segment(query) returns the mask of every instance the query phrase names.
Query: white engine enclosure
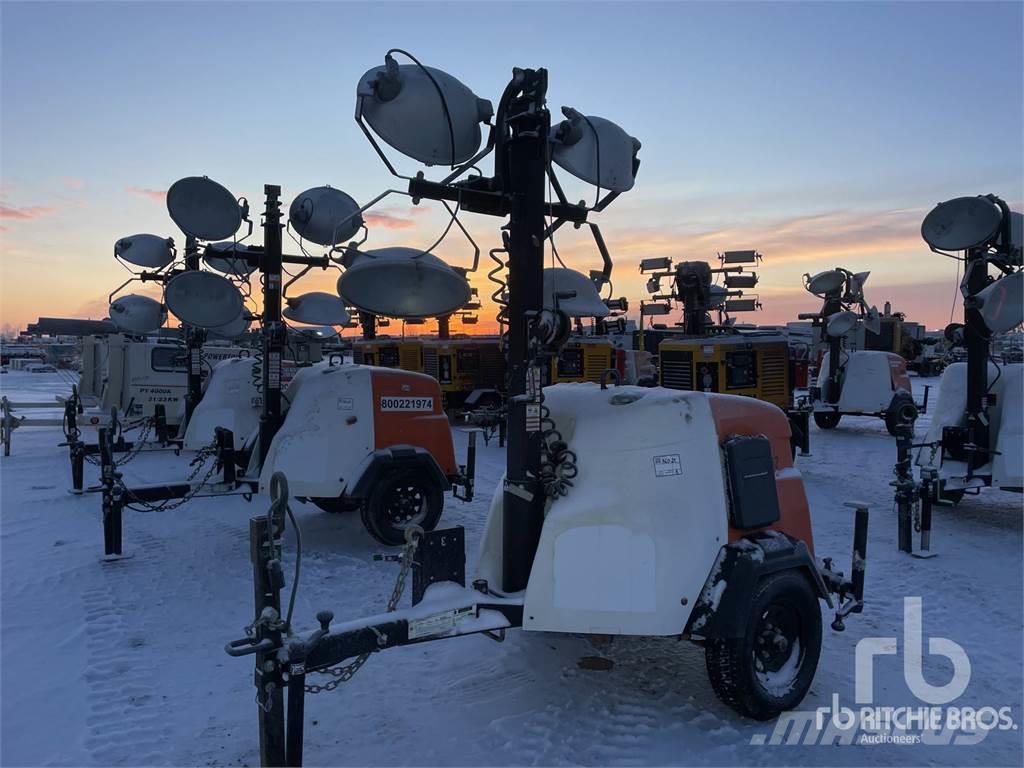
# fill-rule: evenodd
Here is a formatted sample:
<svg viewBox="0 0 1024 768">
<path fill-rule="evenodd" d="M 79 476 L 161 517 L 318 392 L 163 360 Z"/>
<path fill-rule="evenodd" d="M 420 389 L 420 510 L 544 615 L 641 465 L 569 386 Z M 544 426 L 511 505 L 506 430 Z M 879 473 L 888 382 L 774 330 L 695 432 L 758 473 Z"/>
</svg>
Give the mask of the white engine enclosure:
<svg viewBox="0 0 1024 768">
<path fill-rule="evenodd" d="M 706 393 L 626 386 L 604 389 L 593 383 L 566 383 L 545 388 L 545 402 L 562 435 L 576 453 L 579 474 L 569 494 L 550 503 L 525 595 L 524 630 L 631 635 L 680 635 L 729 533 L 724 481 L 715 423 Z M 501 584 L 502 483 L 498 486 L 488 518 L 479 561 L 479 576 L 494 584 Z"/>
<path fill-rule="evenodd" d="M 254 357 L 221 360 L 214 368 L 200 403 L 195 408 L 184 435 L 184 448 L 188 450 L 199 450 L 213 441 L 216 427 L 231 429 L 234 437 L 234 448 L 240 449 L 250 434 L 258 427 L 261 408 L 261 398 L 256 385 L 257 376 L 254 371 L 257 361 Z"/>
<path fill-rule="evenodd" d="M 895 393 L 892 382 L 889 353 L 881 351 L 861 351 L 843 353 L 846 368 L 841 375 L 842 386 L 839 401 L 835 404 L 828 403 L 828 375 L 830 352 L 824 352 L 816 384 L 822 390 L 822 400 L 814 402 L 814 410 L 856 414 L 881 414 L 887 410 Z"/>
<path fill-rule="evenodd" d="M 299 370 L 285 392 L 290 404 L 287 416 L 274 438 L 260 473 L 259 493 L 268 493 L 270 479 L 275 471 L 283 471 L 287 475 L 290 495 L 314 498 L 338 498 L 345 488 L 354 485 L 372 458 L 374 443 L 374 421 L 371 373 L 375 368 L 358 365 L 330 366 L 325 362 Z"/>
<path fill-rule="evenodd" d="M 992 486 L 1007 488 L 1024 488 L 1024 375 L 1024 365 L 1019 363 L 1005 364 L 999 369 L 990 363 L 988 367 L 988 377 L 995 402 L 989 409 L 990 427 L 990 448 L 996 452 L 988 466 L 975 471 L 975 476 L 990 474 Z M 958 362 L 947 366 L 942 375 L 929 429 L 923 442 L 932 443 L 941 440 L 943 427 L 962 425 L 967 401 L 967 362 Z M 967 468 L 965 462 L 942 461 L 940 452 L 936 451 L 933 459 L 930 448 L 923 448 L 918 451 L 916 462 L 919 466 L 937 469 L 947 488 L 954 489 L 974 485 L 966 481 Z"/>
</svg>

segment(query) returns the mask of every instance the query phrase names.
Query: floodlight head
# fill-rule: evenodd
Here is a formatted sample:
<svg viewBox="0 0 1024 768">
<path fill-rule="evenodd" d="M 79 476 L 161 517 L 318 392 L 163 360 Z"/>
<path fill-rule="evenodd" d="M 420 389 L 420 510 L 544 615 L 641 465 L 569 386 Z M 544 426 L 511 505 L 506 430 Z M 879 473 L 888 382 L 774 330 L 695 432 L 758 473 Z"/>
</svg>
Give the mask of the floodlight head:
<svg viewBox="0 0 1024 768">
<path fill-rule="evenodd" d="M 244 308 L 234 320 L 224 325 L 209 328 L 208 333 L 212 337 L 228 340 L 233 340 L 241 336 L 248 331 L 251 321 L 248 313 Z"/>
<path fill-rule="evenodd" d="M 873 306 L 867 311 L 864 317 L 864 324 L 865 330 L 876 335 L 880 333 L 881 327 L 881 318 L 877 307 Z"/>
<path fill-rule="evenodd" d="M 295 198 L 291 204 L 289 212 L 289 219 L 292 226 L 301 237 L 322 246 L 330 247 L 347 242 L 357 233 L 363 223 L 358 203 L 346 193 L 328 186 L 321 186 L 304 191 Z"/>
<path fill-rule="evenodd" d="M 855 296 L 863 296 L 863 287 L 871 271 L 864 271 L 862 272 L 854 273 L 850 279 L 850 284 L 848 287 L 848 291 Z"/>
<path fill-rule="evenodd" d="M 175 276 L 166 283 L 164 291 L 164 301 L 170 311 L 184 323 L 201 328 L 214 328 L 234 322 L 242 311 L 244 304 L 242 296 L 237 287 L 224 277 L 210 272 L 196 271 L 186 271 Z"/>
<path fill-rule="evenodd" d="M 671 257 L 654 257 L 641 260 L 640 267 L 640 272 L 657 271 L 664 271 L 670 269 L 672 265 Z"/>
<path fill-rule="evenodd" d="M 242 221 L 242 210 L 233 194 L 224 187 L 204 176 L 182 178 L 174 183 L 167 192 L 166 201 L 170 217 L 185 234 L 203 241 L 222 240 L 232 237 L 237 231 Z"/>
<path fill-rule="evenodd" d="M 1011 274 L 998 279 L 974 296 L 970 303 L 979 308 L 981 316 L 989 330 L 996 334 L 1007 332 L 1024 322 L 1024 272 L 1017 271 Z"/>
<path fill-rule="evenodd" d="M 206 248 L 204 255 L 204 262 L 211 268 L 218 272 L 232 276 L 245 277 L 257 270 L 257 266 L 249 263 L 245 257 L 248 247 L 244 244 L 230 241 L 209 244 Z"/>
<path fill-rule="evenodd" d="M 618 193 L 629 191 L 633 187 L 635 179 L 636 156 L 641 146 L 640 142 L 614 123 L 601 117 L 585 116 L 570 107 L 562 107 L 566 119 L 551 129 L 550 139 L 552 144 L 551 158 L 558 165 L 574 176 L 590 184 Z"/>
<path fill-rule="evenodd" d="M 987 197 L 977 197 L 962 197 L 939 203 L 923 220 L 921 228 L 922 237 L 931 248 L 943 251 L 960 251 L 987 245 L 995 238 L 1002 222 L 1002 211 Z"/>
<path fill-rule="evenodd" d="M 324 292 L 311 292 L 299 296 L 286 298 L 287 306 L 282 313 L 285 318 L 297 323 L 319 326 L 342 326 L 347 324 L 351 318 L 342 300 L 336 295 Z"/>
<path fill-rule="evenodd" d="M 842 311 L 830 315 L 827 320 L 826 331 L 828 335 L 834 338 L 842 337 L 855 327 L 858 319 L 857 314 L 851 311 Z"/>
<path fill-rule="evenodd" d="M 712 285 L 709 290 L 708 297 L 708 306 L 711 308 L 720 308 L 725 304 L 729 293 L 725 287 L 716 285 Z"/>
<path fill-rule="evenodd" d="M 963 345 L 964 341 L 964 334 L 965 328 L 962 323 L 950 323 L 945 328 L 943 333 L 945 340 L 956 346 Z"/>
<path fill-rule="evenodd" d="M 369 313 L 407 319 L 431 317 L 453 313 L 471 299 L 471 289 L 463 273 L 452 268 L 435 255 L 417 249 L 405 247 L 390 247 L 362 252 L 349 247 L 343 260 L 347 268 L 337 281 L 337 291 L 347 304 Z"/>
<path fill-rule="evenodd" d="M 815 295 L 820 296 L 824 296 L 830 293 L 840 290 L 844 285 L 846 278 L 845 274 L 839 268 L 818 273 L 813 276 L 806 274 L 804 276 L 806 290 Z"/>
<path fill-rule="evenodd" d="M 175 257 L 174 242 L 172 238 L 165 238 L 150 234 L 138 234 L 122 238 L 115 242 L 114 251 L 115 256 L 131 264 L 148 269 L 161 269 L 172 263 Z"/>
<path fill-rule="evenodd" d="M 545 268 L 543 276 L 544 309 L 553 310 L 557 309 L 572 317 L 606 317 L 609 313 L 609 309 L 602 299 L 595 284 L 590 278 L 575 270 L 564 268 Z"/>
<path fill-rule="evenodd" d="M 357 117 L 363 116 L 376 134 L 395 150 L 426 165 L 453 165 L 471 159 L 479 149 L 482 136 L 480 124 L 488 122 L 493 114 L 492 102 L 477 97 L 471 90 L 454 77 L 440 70 L 418 64 L 399 65 L 389 52 L 385 59 L 385 65 L 372 68 L 361 77 L 357 89 Z"/>
<path fill-rule="evenodd" d="M 643 303 L 641 306 L 641 315 L 650 316 L 669 315 L 671 311 L 671 305 L 667 303 Z"/>
<path fill-rule="evenodd" d="M 109 311 L 109 316 L 119 332 L 133 334 L 144 334 L 154 332 L 166 322 L 167 316 L 167 311 L 163 304 L 149 297 L 133 294 L 120 297 L 110 304 Z"/>
</svg>

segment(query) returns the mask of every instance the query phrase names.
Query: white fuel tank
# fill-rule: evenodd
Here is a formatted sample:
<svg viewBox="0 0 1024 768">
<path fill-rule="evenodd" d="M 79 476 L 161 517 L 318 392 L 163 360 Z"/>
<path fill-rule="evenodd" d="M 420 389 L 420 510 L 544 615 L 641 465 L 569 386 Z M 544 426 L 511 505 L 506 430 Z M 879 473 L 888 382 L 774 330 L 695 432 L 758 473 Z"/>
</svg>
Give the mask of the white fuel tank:
<svg viewBox="0 0 1024 768">
<path fill-rule="evenodd" d="M 609 634 L 670 635 L 680 634 L 729 532 L 724 481 L 715 423 L 706 393 L 628 386 L 603 389 L 593 383 L 569 383 L 545 388 L 545 402 L 562 436 L 577 455 L 578 476 L 568 494 L 549 505 L 525 597 L 524 630 Z M 485 531 L 479 566 L 480 576 L 496 586 L 501 584 L 501 542 L 502 491 L 499 483 Z"/>
</svg>

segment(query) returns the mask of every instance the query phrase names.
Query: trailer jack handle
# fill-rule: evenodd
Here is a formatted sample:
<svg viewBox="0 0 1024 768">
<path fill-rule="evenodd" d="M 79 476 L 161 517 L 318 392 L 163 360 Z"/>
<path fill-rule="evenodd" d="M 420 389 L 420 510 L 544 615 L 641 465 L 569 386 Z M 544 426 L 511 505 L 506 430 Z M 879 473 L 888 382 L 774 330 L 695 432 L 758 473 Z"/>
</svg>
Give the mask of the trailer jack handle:
<svg viewBox="0 0 1024 768">
<path fill-rule="evenodd" d="M 468 440 L 466 464 L 460 468 L 459 476 L 453 484 L 453 493 L 457 499 L 466 502 L 471 502 L 474 497 L 477 434 L 479 429 L 468 430 Z M 460 485 L 464 490 L 460 493 L 458 489 Z"/>
</svg>

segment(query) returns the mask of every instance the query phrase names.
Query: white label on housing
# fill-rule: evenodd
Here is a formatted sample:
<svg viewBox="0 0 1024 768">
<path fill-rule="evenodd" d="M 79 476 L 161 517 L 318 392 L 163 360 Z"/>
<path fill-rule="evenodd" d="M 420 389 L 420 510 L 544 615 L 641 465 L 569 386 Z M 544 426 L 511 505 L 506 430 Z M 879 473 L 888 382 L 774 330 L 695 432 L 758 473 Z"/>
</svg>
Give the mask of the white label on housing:
<svg viewBox="0 0 1024 768">
<path fill-rule="evenodd" d="M 339 397 L 337 402 L 339 410 L 354 410 L 354 398 L 350 397 Z"/>
<path fill-rule="evenodd" d="M 681 459 L 679 454 L 670 454 L 668 455 L 657 455 L 653 457 L 655 477 L 677 476 L 682 475 Z"/>
<path fill-rule="evenodd" d="M 383 412 L 396 412 L 400 411 L 413 412 L 432 412 L 434 409 L 434 399 L 431 397 L 410 397 L 380 396 L 380 410 Z"/>
</svg>

